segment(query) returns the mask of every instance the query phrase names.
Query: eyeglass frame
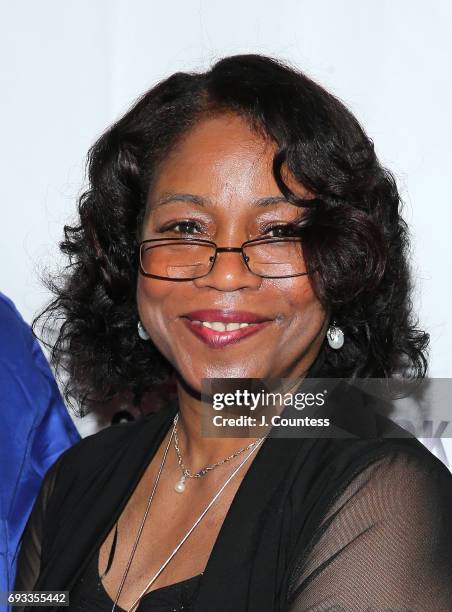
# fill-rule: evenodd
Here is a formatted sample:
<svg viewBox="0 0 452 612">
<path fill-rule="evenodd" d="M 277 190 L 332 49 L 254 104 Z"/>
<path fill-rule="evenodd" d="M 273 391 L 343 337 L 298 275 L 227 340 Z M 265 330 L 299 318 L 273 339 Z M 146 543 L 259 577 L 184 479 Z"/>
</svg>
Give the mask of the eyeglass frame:
<svg viewBox="0 0 452 612">
<path fill-rule="evenodd" d="M 220 247 L 213 241 L 200 238 L 185 238 L 173 237 L 149 239 L 139 242 L 139 259 L 140 271 L 144 276 L 158 279 L 176 281 L 184 281 L 195 280 L 207 276 L 212 270 L 217 260 L 217 254 L 221 252 L 240 252 L 243 260 L 247 268 L 250 273 L 261 278 L 289 278 L 307 275 L 317 270 L 315 269 L 310 272 L 304 272 L 290 275 L 280 276 L 266 276 L 253 272 L 249 267 L 248 263 L 249 257 L 246 256 L 243 249 L 246 245 L 257 243 L 301 241 L 301 237 L 291 236 L 289 237 L 279 237 L 257 238 L 248 240 L 242 243 L 241 247 Z M 155 242 L 172 241 L 202 243 L 215 247 L 215 251 L 211 265 L 209 269 L 206 273 L 199 276 L 187 278 L 173 278 L 165 276 L 160 276 L 145 272 L 142 263 L 142 250 L 144 245 L 151 242 Z"/>
</svg>

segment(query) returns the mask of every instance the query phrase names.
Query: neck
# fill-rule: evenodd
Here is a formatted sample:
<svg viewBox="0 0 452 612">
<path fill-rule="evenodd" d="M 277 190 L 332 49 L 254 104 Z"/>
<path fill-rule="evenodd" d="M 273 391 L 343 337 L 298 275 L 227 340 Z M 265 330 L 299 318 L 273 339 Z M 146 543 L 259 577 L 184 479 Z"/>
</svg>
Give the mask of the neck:
<svg viewBox="0 0 452 612">
<path fill-rule="evenodd" d="M 225 438 L 219 437 L 206 437 L 202 431 L 202 412 L 205 408 L 200 400 L 189 393 L 183 386 L 178 383 L 179 418 L 177 427 L 180 446 L 183 450 L 184 462 L 193 467 L 214 463 L 255 441 L 260 438 L 254 437 Z"/>
<path fill-rule="evenodd" d="M 178 436 L 185 463 L 194 467 L 214 463 L 255 441 L 261 437 L 237 437 L 233 438 L 221 437 L 206 437 L 202 431 L 202 413 L 206 408 L 201 401 L 199 394 L 194 395 L 179 379 L 177 385 L 178 401 L 179 405 Z M 311 364 L 298 373 L 296 382 L 284 389 L 286 393 L 294 392 L 305 376 Z M 262 428 L 258 433 L 262 437 Z M 285 406 L 280 406 L 280 413 Z"/>
</svg>

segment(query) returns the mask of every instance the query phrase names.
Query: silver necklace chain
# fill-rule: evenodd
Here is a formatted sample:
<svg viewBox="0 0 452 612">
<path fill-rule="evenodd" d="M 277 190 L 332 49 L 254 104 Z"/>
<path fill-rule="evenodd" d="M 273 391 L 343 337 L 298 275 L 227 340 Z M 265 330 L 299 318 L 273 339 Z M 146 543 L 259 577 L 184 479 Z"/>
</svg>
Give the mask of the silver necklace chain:
<svg viewBox="0 0 452 612">
<path fill-rule="evenodd" d="M 210 471 L 219 466 L 230 461 L 247 450 L 252 448 L 259 442 L 257 440 L 240 449 L 229 456 L 211 465 L 206 465 L 198 471 L 194 473 L 189 470 L 185 465 L 183 461 L 179 446 L 179 442 L 177 434 L 177 419 L 176 421 L 176 426 L 174 430 L 174 445 L 177 455 L 179 465 L 185 478 L 200 478 Z"/>
<path fill-rule="evenodd" d="M 264 437 L 256 441 L 247 447 L 248 448 L 252 446 L 251 450 L 231 474 L 210 501 L 191 527 L 177 545 L 169 556 L 157 571 L 140 594 L 127 611 L 132 612 L 145 594 L 176 554 L 178 551 L 198 525 L 229 483 L 258 448 L 267 437 Z M 117 593 L 115 598 L 111 612 L 115 612 L 117 605 L 120 596 L 139 542 L 150 507 L 166 460 L 170 445 L 175 433 L 178 420 L 178 414 L 175 415 L 172 431 L 165 449 L 161 463 L 150 495 L 147 504 L 132 550 Z"/>
</svg>

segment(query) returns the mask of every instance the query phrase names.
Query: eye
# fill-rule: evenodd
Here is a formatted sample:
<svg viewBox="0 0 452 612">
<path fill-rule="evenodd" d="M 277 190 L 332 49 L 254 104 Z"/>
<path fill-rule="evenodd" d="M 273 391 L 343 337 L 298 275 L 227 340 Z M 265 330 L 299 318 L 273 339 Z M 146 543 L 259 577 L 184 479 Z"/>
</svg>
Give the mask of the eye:
<svg viewBox="0 0 452 612">
<path fill-rule="evenodd" d="M 285 224 L 281 224 L 267 225 L 264 229 L 264 233 L 271 232 L 273 233 L 273 237 L 281 237 L 292 236 L 296 235 L 296 226 L 292 223 L 287 223 Z"/>
<path fill-rule="evenodd" d="M 159 233 L 172 232 L 174 233 L 185 234 L 185 235 L 194 233 L 193 229 L 194 230 L 202 231 L 200 224 L 193 221 L 187 220 L 177 221 L 164 226 L 159 229 Z"/>
</svg>

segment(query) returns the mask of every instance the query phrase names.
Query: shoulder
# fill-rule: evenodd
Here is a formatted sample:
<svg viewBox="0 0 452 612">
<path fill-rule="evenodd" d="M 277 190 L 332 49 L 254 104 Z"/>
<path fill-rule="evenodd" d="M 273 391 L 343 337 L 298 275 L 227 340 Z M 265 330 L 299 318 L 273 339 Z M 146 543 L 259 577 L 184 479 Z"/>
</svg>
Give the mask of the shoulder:
<svg viewBox="0 0 452 612">
<path fill-rule="evenodd" d="M 14 384 L 19 394 L 22 387 L 29 388 L 34 386 L 38 389 L 38 393 L 33 393 L 34 396 L 44 393 L 49 382 L 54 386 L 54 380 L 47 361 L 30 326 L 24 319 L 12 301 L 6 296 L 0 292 L 0 361 L 1 367 L 9 372 L 10 385 Z M 10 393 L 9 385 L 2 390 L 5 395 Z"/>
<path fill-rule="evenodd" d="M 401 508 L 414 503 L 422 503 L 422 498 L 449 498 L 452 511 L 452 475 L 448 468 L 416 438 L 387 439 L 331 439 L 317 442 L 315 452 L 311 453 L 308 465 L 304 464 L 298 475 L 297 482 L 303 482 L 306 477 L 306 473 L 310 474 L 309 494 L 316 508 L 315 516 L 311 517 L 312 524 L 317 524 L 321 516 L 325 516 L 338 500 L 342 501 L 355 493 L 360 488 L 363 503 L 376 503 L 381 494 L 393 500 L 395 507 Z"/>
<path fill-rule="evenodd" d="M 418 440 L 410 439 L 388 439 L 377 441 L 359 441 L 355 450 L 351 450 L 353 443 L 342 445 L 338 453 L 332 480 L 333 484 L 325 498 L 323 521 L 345 508 L 353 508 L 358 514 L 364 512 L 375 522 L 392 522 L 403 521 L 404 525 L 413 528 L 415 524 L 418 532 L 423 534 L 422 521 L 434 515 L 452 512 L 452 475 L 448 468 Z"/>
<path fill-rule="evenodd" d="M 8 356 L 10 359 L 12 353 L 22 354 L 24 351 L 29 350 L 33 337 L 30 329 L 23 319 L 13 302 L 0 291 L 0 346 L 8 347 Z"/>
<path fill-rule="evenodd" d="M 129 454 L 137 455 L 146 453 L 146 449 L 152 444 L 162 425 L 168 417 L 164 408 L 137 421 L 123 423 L 111 425 L 91 435 L 87 436 L 61 454 L 54 469 L 54 478 L 57 488 L 61 491 L 65 488 L 70 489 L 75 482 L 87 482 L 101 475 L 105 476 L 105 470 L 112 466 L 120 464 L 122 455 L 129 450 Z"/>
<path fill-rule="evenodd" d="M 452 496 L 452 474 L 446 466 L 422 444 L 417 440 L 406 439 L 408 440 L 391 440 L 383 441 L 377 452 L 370 452 L 368 458 L 364 456 L 357 467 L 351 472 L 349 481 L 356 489 L 357 483 L 364 484 L 367 492 L 374 495 L 385 493 L 393 501 L 396 507 L 398 500 L 405 500 L 405 505 L 415 501 L 415 498 L 428 497 L 432 498 L 436 490 L 442 488 Z"/>
<path fill-rule="evenodd" d="M 108 426 L 91 435 L 86 436 L 77 443 L 65 451 L 59 458 L 59 470 L 67 471 L 74 468 L 78 471 L 85 465 L 95 465 L 110 456 L 113 450 L 117 451 L 124 445 L 130 443 L 143 425 L 146 419 L 143 420 L 121 423 Z"/>
<path fill-rule="evenodd" d="M 319 453 L 317 459 L 323 466 L 315 471 L 308 497 L 312 510 L 309 514 L 306 531 L 307 537 L 314 540 L 332 525 L 340 525 L 356 535 L 368 528 L 386 527 L 395 534 L 405 532 L 414 531 L 426 538 L 444 527 L 446 518 L 452 514 L 452 475 L 448 468 L 422 444 L 415 438 L 401 439 L 347 440 L 331 440 L 323 448 L 323 455 Z"/>
<path fill-rule="evenodd" d="M 438 562 L 447 558 L 450 572 L 452 532 L 450 517 L 452 513 L 452 475 L 445 465 L 424 447 L 415 445 L 391 444 L 383 452 L 354 473 L 333 496 L 317 530 L 317 537 L 334 537 L 345 530 L 351 542 L 362 538 L 364 548 L 367 541 L 368 550 L 381 545 L 382 562 L 394 563 L 395 567 L 404 560 L 408 564 L 422 559 L 426 568 L 435 566 Z"/>
<path fill-rule="evenodd" d="M 301 547 L 295 553 L 296 562 L 291 578 L 291 597 L 296 597 L 305 604 L 310 596 L 308 590 L 327 601 L 329 596 L 336 603 L 340 597 L 350 601 L 355 595 L 365 608 L 379 601 L 383 595 L 390 608 L 417 609 L 441 609 L 446 600 L 450 603 L 452 571 L 452 525 L 450 519 L 452 512 L 452 474 L 427 448 L 407 440 L 383 440 L 378 444 L 356 444 L 362 451 L 361 461 L 356 455 L 347 470 L 340 471 L 326 503 L 316 511 Z"/>
<path fill-rule="evenodd" d="M 353 443 L 342 445 L 338 455 L 339 459 L 343 453 L 347 467 L 345 471 L 349 477 L 353 477 L 365 470 L 381 478 L 383 474 L 391 472 L 408 475 L 412 473 L 429 475 L 433 477 L 441 477 L 452 484 L 452 475 L 446 465 L 441 461 L 417 439 L 413 437 L 405 438 L 391 438 L 372 440 L 360 440 L 356 448 L 352 449 Z M 378 470 L 376 466 L 386 466 L 385 470 Z"/>
<path fill-rule="evenodd" d="M 0 291 L 0 312 L 1 318 L 9 318 L 13 320 L 21 319 L 20 315 L 12 300 Z"/>
</svg>

